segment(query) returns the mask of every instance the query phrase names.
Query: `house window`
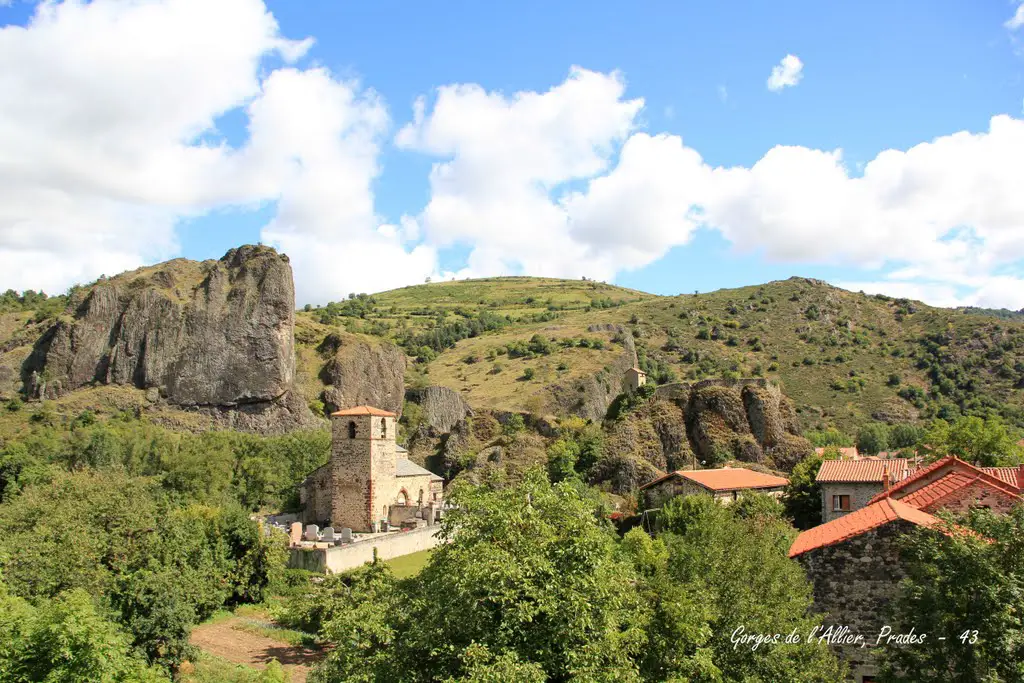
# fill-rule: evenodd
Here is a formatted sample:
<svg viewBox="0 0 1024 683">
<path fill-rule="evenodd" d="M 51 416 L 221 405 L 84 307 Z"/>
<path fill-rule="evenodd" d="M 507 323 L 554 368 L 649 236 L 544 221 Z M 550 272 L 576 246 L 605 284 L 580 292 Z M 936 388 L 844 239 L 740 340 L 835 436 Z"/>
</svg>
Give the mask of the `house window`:
<svg viewBox="0 0 1024 683">
<path fill-rule="evenodd" d="M 846 512 L 850 511 L 850 495 L 833 495 L 833 511 L 841 511 Z"/>
<path fill-rule="evenodd" d="M 353 440 L 356 436 L 356 425 L 354 421 L 350 421 L 348 424 L 348 438 Z"/>
<path fill-rule="evenodd" d="M 387 430 L 386 419 L 382 417 L 381 422 L 381 439 L 386 438 L 387 434 Z"/>
</svg>

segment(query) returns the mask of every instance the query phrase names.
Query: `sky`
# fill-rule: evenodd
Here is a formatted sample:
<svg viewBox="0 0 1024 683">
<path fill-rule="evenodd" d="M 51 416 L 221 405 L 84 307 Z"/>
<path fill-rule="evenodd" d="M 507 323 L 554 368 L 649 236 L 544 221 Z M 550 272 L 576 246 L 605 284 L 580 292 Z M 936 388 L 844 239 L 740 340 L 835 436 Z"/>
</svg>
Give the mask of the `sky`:
<svg viewBox="0 0 1024 683">
<path fill-rule="evenodd" d="M 63 291 L 71 285 L 175 257 L 217 259 L 235 245 L 262 242 L 289 254 L 301 306 L 433 280 L 500 275 L 587 277 L 660 294 L 707 291 L 799 276 L 819 278 L 848 289 L 916 298 L 937 306 L 1024 307 L 1024 4 L 1002 0 L 916 0 L 848 3 L 548 2 L 524 0 L 515 3 L 312 0 L 94 0 L 90 2 L 0 2 L 0 289 Z"/>
</svg>

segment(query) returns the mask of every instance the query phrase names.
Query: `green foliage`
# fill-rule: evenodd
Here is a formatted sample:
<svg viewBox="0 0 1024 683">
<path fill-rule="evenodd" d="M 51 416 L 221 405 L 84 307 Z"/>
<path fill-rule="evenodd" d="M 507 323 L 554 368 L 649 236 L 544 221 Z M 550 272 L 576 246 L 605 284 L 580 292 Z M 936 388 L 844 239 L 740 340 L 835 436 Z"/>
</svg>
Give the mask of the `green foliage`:
<svg viewBox="0 0 1024 683">
<path fill-rule="evenodd" d="M 816 447 L 836 446 L 843 447 L 849 447 L 854 445 L 854 439 L 834 428 L 830 428 L 825 430 L 811 431 L 805 432 L 804 436 Z"/>
<path fill-rule="evenodd" d="M 929 427 L 922 441 L 927 445 L 927 452 L 934 458 L 951 455 L 981 466 L 1014 466 L 1024 461 L 1024 454 L 1017 444 L 1019 435 L 996 416 L 986 419 L 971 416 L 959 418 L 951 424 L 943 420 L 936 420 Z"/>
<path fill-rule="evenodd" d="M 338 603 L 345 608 L 326 622 L 323 632 L 330 641 L 347 645 L 333 649 L 313 680 L 377 681 L 492 680 L 502 672 L 527 672 L 533 680 L 592 680 L 596 677 L 634 680 L 632 660 L 643 641 L 643 606 L 634 585 L 632 566 L 619 555 L 611 527 L 597 522 L 595 501 L 575 486 L 549 484 L 543 473 L 533 469 L 515 488 L 457 487 L 451 497 L 454 507 L 442 526 L 451 542 L 436 549 L 425 569 L 415 578 L 399 585 L 381 565 L 369 567 L 341 591 Z M 488 649 L 468 656 L 466 648 L 472 642 Z"/>
<path fill-rule="evenodd" d="M 610 405 L 607 413 L 606 418 L 610 420 L 616 420 L 621 418 L 630 412 L 647 403 L 655 393 L 656 387 L 650 384 L 641 385 L 636 391 L 625 392 L 616 397 Z"/>
<path fill-rule="evenodd" d="M 976 511 L 966 523 L 984 536 L 959 533 L 949 535 L 922 529 L 906 537 L 903 552 L 909 574 L 892 606 L 890 624 L 894 633 L 907 633 L 912 626 L 916 632 L 929 634 L 924 642 L 910 647 L 887 646 L 883 653 L 887 680 L 902 682 L 926 680 L 940 682 L 969 681 L 1018 681 L 1024 679 L 1024 629 L 1019 610 L 1024 581 L 1024 508 L 1018 505 L 1011 515 L 997 517 L 986 511 Z"/>
<path fill-rule="evenodd" d="M 283 543 L 278 539 L 266 539 L 244 511 L 236 506 L 217 507 L 175 505 L 154 480 L 131 477 L 117 470 L 99 474 L 88 471 L 72 474 L 57 473 L 49 483 L 30 486 L 0 507 L 0 566 L 13 594 L 32 600 L 49 599 L 77 589 L 101 597 L 113 616 L 132 636 L 132 644 L 152 662 L 172 670 L 191 652 L 187 644 L 190 627 L 223 606 L 266 599 L 268 586 L 283 565 Z"/>
<path fill-rule="evenodd" d="M 535 370 L 532 368 L 525 368 L 522 377 L 523 381 L 530 381 L 534 378 L 535 374 Z"/>
<path fill-rule="evenodd" d="M 825 456 L 814 454 L 800 461 L 793 469 L 789 477 L 789 482 L 783 497 L 783 503 L 787 515 L 792 519 L 795 526 L 799 529 L 808 529 L 822 523 L 822 493 L 820 485 L 815 481 Z"/>
<path fill-rule="evenodd" d="M 863 426 L 858 432 L 857 437 L 857 446 L 858 452 L 869 455 L 874 455 L 889 448 L 889 431 L 887 426 L 883 423 L 872 423 Z"/>
<path fill-rule="evenodd" d="M 757 632 L 805 631 L 819 622 L 810 610 L 810 590 L 799 566 L 785 556 L 793 530 L 780 520 L 777 502 L 755 495 L 729 510 L 708 499 L 669 504 L 667 531 L 655 540 L 636 528 L 618 543 L 595 497 L 576 483 L 551 484 L 538 470 L 530 470 L 518 486 L 456 486 L 451 497 L 454 506 L 442 529 L 451 542 L 437 548 L 420 576 L 397 582 L 383 564 L 367 566 L 346 578 L 332 578 L 310 603 L 325 606 L 321 635 L 335 645 L 310 681 L 569 681 L 767 680 L 832 681 L 843 677 L 837 662 L 824 646 L 772 646 L 755 651 L 733 647 L 729 636 L 740 623 Z"/>
<path fill-rule="evenodd" d="M 150 667 L 133 649 L 127 633 L 99 613 L 86 590 L 76 589 L 64 592 L 50 599 L 39 600 L 34 604 L 9 594 L 5 585 L 0 580 L 0 680 L 16 683 L 44 682 L 49 683 L 153 683 L 170 680 L 162 671 Z"/>
<path fill-rule="evenodd" d="M 520 414 L 512 414 L 502 426 L 502 433 L 507 438 L 513 438 L 525 429 L 525 422 L 523 416 Z"/>
</svg>

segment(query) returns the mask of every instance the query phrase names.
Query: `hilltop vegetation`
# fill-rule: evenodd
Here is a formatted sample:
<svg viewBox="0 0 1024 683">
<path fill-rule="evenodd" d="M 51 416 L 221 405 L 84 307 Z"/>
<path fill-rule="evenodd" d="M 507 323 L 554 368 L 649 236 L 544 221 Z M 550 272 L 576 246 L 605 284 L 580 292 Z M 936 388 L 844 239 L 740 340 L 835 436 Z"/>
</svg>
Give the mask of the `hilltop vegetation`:
<svg viewBox="0 0 1024 683">
<path fill-rule="evenodd" d="M 579 354 L 563 340 L 587 336 L 588 330 L 620 328 L 633 338 L 640 366 L 660 382 L 712 378 L 766 377 L 778 382 L 795 403 L 801 429 L 835 426 L 854 432 L 862 423 L 874 420 L 895 423 L 961 415 L 997 415 L 1024 427 L 1024 403 L 1019 389 L 1024 385 L 1024 324 L 1009 316 L 997 317 L 976 309 L 938 309 L 910 300 L 848 292 L 817 281 L 800 278 L 729 290 L 664 298 L 595 282 L 521 278 L 491 278 L 483 280 L 433 283 L 353 299 L 300 313 L 306 317 L 399 343 L 417 362 L 410 367 L 409 382 L 441 384 L 461 392 L 471 404 L 509 410 L 555 410 L 548 387 L 567 377 L 595 372 L 613 361 L 615 331 L 605 332 L 605 354 Z M 512 357 L 509 346 L 529 342 L 536 335 L 552 340 L 550 351 Z"/>
</svg>

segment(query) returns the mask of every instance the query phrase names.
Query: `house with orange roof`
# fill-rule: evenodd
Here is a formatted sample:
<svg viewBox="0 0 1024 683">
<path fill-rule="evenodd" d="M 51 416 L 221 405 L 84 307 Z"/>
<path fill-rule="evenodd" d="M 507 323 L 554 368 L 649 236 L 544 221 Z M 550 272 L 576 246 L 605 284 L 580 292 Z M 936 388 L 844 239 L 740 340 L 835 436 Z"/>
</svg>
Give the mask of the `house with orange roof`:
<svg viewBox="0 0 1024 683">
<path fill-rule="evenodd" d="M 789 550 L 789 556 L 801 564 L 812 583 L 816 609 L 827 614 L 826 623 L 848 627 L 852 633 L 864 635 L 868 646 L 834 644 L 835 652 L 849 664 L 855 681 L 873 681 L 878 672 L 872 653 L 875 638 L 885 624 L 882 606 L 892 601 L 896 595 L 899 583 L 906 574 L 898 543 L 900 536 L 923 527 L 948 532 L 947 526 L 935 515 L 941 510 L 964 512 L 973 507 L 986 507 L 996 512 L 1005 512 L 1024 499 L 1019 483 L 1024 483 L 1024 468 L 979 468 L 954 457 L 947 457 L 911 473 L 900 481 L 883 483 L 883 490 L 874 495 L 866 505 L 799 534 Z"/>
<path fill-rule="evenodd" d="M 886 460 L 867 459 L 857 460 L 824 460 L 815 479 L 822 491 L 822 520 L 826 522 L 851 513 L 866 506 L 870 500 L 883 491 L 887 484 L 901 481 L 911 474 L 914 462 L 904 458 L 894 458 Z"/>
<path fill-rule="evenodd" d="M 738 499 L 741 494 L 746 491 L 763 493 L 779 498 L 790 481 L 785 478 L 744 468 L 723 467 L 718 469 L 696 470 L 679 470 L 660 477 L 640 487 L 645 494 L 649 508 L 659 508 L 668 500 L 676 496 L 695 495 L 710 495 L 723 504 L 728 504 Z"/>
</svg>

